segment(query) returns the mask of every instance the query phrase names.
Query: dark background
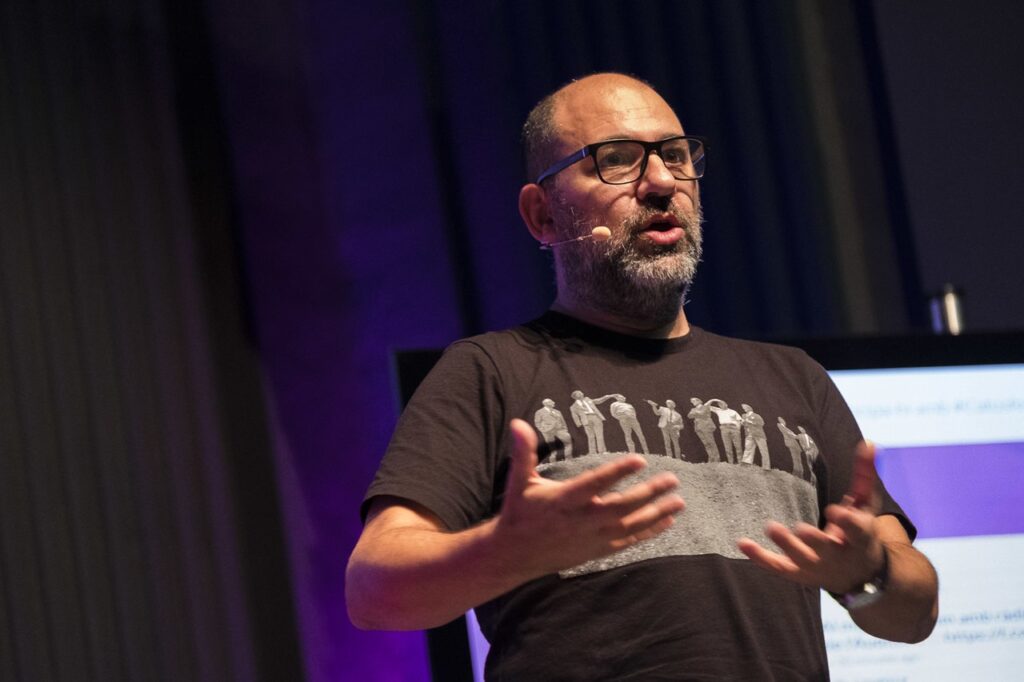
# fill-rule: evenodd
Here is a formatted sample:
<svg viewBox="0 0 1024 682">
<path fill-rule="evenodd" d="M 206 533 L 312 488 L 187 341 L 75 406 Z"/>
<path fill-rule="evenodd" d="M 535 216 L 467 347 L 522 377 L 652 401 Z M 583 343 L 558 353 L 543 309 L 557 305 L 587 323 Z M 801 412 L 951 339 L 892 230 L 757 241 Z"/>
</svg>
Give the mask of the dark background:
<svg viewBox="0 0 1024 682">
<path fill-rule="evenodd" d="M 750 0 L 611 2 L 393 0 L 362 4 L 323 0 L 9 0 L 0 5 L 0 618 L 0 680 L 410 680 L 427 676 L 422 634 L 359 633 L 346 621 L 343 567 L 360 528 L 356 510 L 397 417 L 391 354 L 396 349 L 443 346 L 457 337 L 522 321 L 543 312 L 553 294 L 549 265 L 520 223 L 518 127 L 533 102 L 571 77 L 606 69 L 635 73 L 652 82 L 678 111 L 688 132 L 710 138 L 709 171 L 701 186 L 706 214 L 706 256 L 687 310 L 694 324 L 751 338 L 926 333 L 926 296 L 949 281 L 962 288 L 968 330 L 1024 328 L 1021 172 L 1024 10 L 1018 2 Z"/>
</svg>

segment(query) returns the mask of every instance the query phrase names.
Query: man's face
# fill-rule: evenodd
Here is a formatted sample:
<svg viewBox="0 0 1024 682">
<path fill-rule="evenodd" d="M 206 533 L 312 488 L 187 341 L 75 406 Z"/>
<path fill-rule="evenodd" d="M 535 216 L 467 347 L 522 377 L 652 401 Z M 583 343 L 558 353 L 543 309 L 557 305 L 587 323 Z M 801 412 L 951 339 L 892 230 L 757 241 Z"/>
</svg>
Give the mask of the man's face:
<svg viewBox="0 0 1024 682">
<path fill-rule="evenodd" d="M 551 215 L 559 240 L 587 234 L 597 225 L 608 226 L 612 237 L 604 243 L 583 242 L 562 247 L 556 253 L 561 285 L 570 287 L 574 296 L 614 312 L 675 316 L 682 294 L 693 278 L 701 251 L 699 195 L 696 181 L 679 181 L 672 176 L 655 153 L 650 155 L 645 173 L 637 182 L 614 186 L 601 181 L 589 157 L 557 174 L 548 184 Z M 638 83 L 619 77 L 597 77 L 579 82 L 564 94 L 556 108 L 555 121 L 563 136 L 561 153 L 568 154 L 588 144 L 614 138 L 656 141 L 684 133 L 681 125 L 669 106 L 657 93 Z"/>
</svg>

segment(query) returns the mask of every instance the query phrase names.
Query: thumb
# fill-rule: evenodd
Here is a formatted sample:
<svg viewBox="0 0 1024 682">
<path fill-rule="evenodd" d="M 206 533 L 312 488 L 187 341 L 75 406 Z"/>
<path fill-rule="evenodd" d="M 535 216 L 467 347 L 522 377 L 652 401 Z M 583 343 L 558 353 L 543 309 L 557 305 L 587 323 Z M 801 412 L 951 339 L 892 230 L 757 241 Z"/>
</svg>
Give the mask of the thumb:
<svg viewBox="0 0 1024 682">
<path fill-rule="evenodd" d="M 507 483 L 507 492 L 509 496 L 518 496 L 522 494 L 535 474 L 538 462 L 537 451 L 538 442 L 537 437 L 532 427 L 526 422 L 520 419 L 512 419 L 509 425 L 509 429 L 512 441 L 511 446 L 510 465 Z"/>
<path fill-rule="evenodd" d="M 877 489 L 878 483 L 878 478 L 875 462 L 876 449 L 873 443 L 869 441 L 862 441 L 856 448 L 850 487 L 847 496 L 854 507 L 868 510 L 873 513 L 878 513 L 879 502 Z"/>
</svg>

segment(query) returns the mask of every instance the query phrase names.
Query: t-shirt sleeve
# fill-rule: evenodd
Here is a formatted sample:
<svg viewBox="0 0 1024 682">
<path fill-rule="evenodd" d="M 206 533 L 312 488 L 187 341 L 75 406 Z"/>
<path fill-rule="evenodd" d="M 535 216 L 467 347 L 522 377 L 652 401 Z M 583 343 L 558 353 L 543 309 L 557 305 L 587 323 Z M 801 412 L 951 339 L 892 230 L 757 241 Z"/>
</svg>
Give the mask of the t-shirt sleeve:
<svg viewBox="0 0 1024 682">
<path fill-rule="evenodd" d="M 820 425 L 823 442 L 819 444 L 822 454 L 827 455 L 828 469 L 826 503 L 839 503 L 849 488 L 856 447 L 863 437 L 854 417 L 845 400 L 827 372 L 818 363 L 813 363 L 818 376 L 814 379 L 818 385 Z M 916 537 L 916 527 L 886 489 L 883 483 L 879 481 L 879 490 L 881 497 L 880 515 L 893 515 L 897 517 L 912 540 Z"/>
<path fill-rule="evenodd" d="M 401 416 L 377 473 L 364 498 L 361 511 L 364 521 L 371 499 L 380 496 L 392 496 L 412 501 L 430 510 L 452 531 L 464 529 L 492 515 L 500 462 L 506 459 L 507 429 L 499 375 L 491 358 L 481 346 L 472 341 L 460 341 L 450 346 L 416 391 Z"/>
</svg>

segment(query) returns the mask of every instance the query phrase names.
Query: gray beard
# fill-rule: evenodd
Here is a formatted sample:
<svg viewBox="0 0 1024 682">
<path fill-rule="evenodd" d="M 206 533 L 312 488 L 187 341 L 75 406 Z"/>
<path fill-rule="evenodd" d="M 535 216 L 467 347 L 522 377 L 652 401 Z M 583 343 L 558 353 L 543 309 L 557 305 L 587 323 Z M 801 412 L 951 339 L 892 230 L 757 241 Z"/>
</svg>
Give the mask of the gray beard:
<svg viewBox="0 0 1024 682">
<path fill-rule="evenodd" d="M 642 210 L 625 221 L 622 227 L 613 231 L 613 237 L 605 242 L 588 241 L 565 245 L 556 252 L 557 264 L 569 296 L 579 305 L 624 319 L 635 320 L 654 326 L 668 325 L 674 321 L 683 305 L 702 255 L 701 213 L 699 207 L 692 213 L 669 209 L 686 232 L 684 238 L 672 245 L 664 246 L 642 243 L 638 233 L 645 221 L 652 215 L 659 212 L 652 208 Z M 594 226 L 585 220 L 571 218 L 573 235 L 585 234 Z"/>
</svg>

